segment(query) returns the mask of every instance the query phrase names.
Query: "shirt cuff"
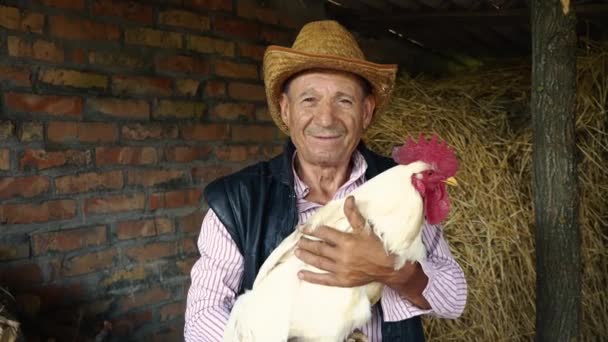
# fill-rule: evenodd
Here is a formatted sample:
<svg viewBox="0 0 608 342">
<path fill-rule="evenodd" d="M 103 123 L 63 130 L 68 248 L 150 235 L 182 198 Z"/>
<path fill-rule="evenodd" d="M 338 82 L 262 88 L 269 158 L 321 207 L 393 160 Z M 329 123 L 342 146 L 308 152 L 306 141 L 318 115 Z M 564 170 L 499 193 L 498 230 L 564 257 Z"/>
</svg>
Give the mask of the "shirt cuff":
<svg viewBox="0 0 608 342">
<path fill-rule="evenodd" d="M 384 286 L 381 302 L 384 319 L 386 321 L 393 322 L 411 318 L 412 317 L 425 314 L 434 313 L 435 303 L 432 301 L 438 296 L 434 293 L 438 290 L 434 288 L 435 269 L 434 269 L 432 264 L 424 260 L 420 262 L 423 271 L 428 278 L 428 283 L 422 293 L 423 297 L 429 302 L 431 309 L 422 309 L 416 306 L 406 299 L 402 298 L 394 289 Z"/>
</svg>

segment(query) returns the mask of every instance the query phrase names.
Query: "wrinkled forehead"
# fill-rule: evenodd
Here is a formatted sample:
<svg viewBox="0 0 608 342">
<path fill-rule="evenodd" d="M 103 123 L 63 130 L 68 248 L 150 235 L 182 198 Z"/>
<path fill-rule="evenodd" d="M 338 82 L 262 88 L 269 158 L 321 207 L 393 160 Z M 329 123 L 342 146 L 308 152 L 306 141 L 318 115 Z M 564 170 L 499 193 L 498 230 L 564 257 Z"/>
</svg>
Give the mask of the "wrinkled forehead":
<svg viewBox="0 0 608 342">
<path fill-rule="evenodd" d="M 345 80 L 351 81 L 355 88 L 364 96 L 371 94 L 371 85 L 366 79 L 356 74 L 347 72 L 327 69 L 308 69 L 293 75 L 284 82 L 283 87 L 283 93 L 289 94 L 289 92 L 292 87 L 293 82 L 297 80 L 310 80 L 310 81 L 326 79 Z"/>
</svg>

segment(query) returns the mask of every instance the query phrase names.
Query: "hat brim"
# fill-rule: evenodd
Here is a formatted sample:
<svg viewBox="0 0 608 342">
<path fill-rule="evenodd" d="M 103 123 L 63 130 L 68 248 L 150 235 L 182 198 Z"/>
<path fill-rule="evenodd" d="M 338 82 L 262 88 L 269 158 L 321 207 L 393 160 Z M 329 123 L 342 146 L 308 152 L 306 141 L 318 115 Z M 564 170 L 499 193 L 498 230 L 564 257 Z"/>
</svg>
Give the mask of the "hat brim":
<svg viewBox="0 0 608 342">
<path fill-rule="evenodd" d="M 269 46 L 265 52 L 263 62 L 264 81 L 269 112 L 276 124 L 285 134 L 289 135 L 289 130 L 281 118 L 279 104 L 284 82 L 294 75 L 305 70 L 314 69 L 325 69 L 348 72 L 361 76 L 370 83 L 376 102 L 376 106 L 372 120 L 376 120 L 388 103 L 393 89 L 397 71 L 397 64 L 378 64 L 358 59 L 354 59 L 336 56 L 318 55 L 300 52 L 292 49 L 279 46 Z"/>
</svg>

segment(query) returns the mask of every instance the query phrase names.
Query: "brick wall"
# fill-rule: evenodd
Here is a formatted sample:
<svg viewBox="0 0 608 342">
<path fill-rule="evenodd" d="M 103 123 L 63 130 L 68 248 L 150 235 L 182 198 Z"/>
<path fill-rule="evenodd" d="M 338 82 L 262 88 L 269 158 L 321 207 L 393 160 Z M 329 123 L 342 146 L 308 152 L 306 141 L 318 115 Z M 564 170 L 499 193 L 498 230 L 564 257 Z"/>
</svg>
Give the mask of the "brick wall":
<svg viewBox="0 0 608 342">
<path fill-rule="evenodd" d="M 90 0 L 5 0 L 0 6 L 0 286 L 10 289 L 18 301 L 21 318 L 31 340 L 49 337 L 65 340 L 77 334 L 88 336 L 99 330 L 104 320 L 112 321 L 116 337 L 176 339 L 181 335 L 190 268 L 197 257 L 196 241 L 205 206 L 201 188 L 212 179 L 278 152 L 283 138 L 267 116 L 260 63 L 265 46 L 270 43 L 291 44 L 297 25 L 274 11 L 231 0 L 166 0 L 146 1 Z"/>
</svg>

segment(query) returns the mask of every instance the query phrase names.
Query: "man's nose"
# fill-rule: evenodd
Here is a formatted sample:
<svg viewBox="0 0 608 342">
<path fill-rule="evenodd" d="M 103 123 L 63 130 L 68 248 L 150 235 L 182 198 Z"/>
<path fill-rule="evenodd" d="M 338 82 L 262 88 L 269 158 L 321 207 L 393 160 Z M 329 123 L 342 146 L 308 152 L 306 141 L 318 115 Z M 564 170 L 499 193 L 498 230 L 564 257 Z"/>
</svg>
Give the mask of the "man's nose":
<svg viewBox="0 0 608 342">
<path fill-rule="evenodd" d="M 315 114 L 315 120 L 316 124 L 322 127 L 331 127 L 334 123 L 335 118 L 334 115 L 334 111 L 333 107 L 329 101 L 322 101 L 319 105 Z"/>
</svg>

